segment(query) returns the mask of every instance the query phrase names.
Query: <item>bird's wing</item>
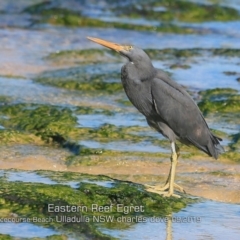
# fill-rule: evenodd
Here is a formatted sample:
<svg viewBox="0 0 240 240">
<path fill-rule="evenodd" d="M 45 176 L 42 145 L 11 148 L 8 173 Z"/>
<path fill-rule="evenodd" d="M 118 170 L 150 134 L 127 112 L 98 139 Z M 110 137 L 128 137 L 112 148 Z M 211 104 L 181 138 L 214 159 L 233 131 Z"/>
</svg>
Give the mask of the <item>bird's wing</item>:
<svg viewBox="0 0 240 240">
<path fill-rule="evenodd" d="M 158 78 L 160 79 L 168 85 L 173 88 L 177 91 L 178 91 L 184 95 L 187 100 L 188 98 L 188 104 L 190 104 L 190 102 L 194 103 L 196 106 L 196 103 L 194 101 L 184 88 L 176 82 L 171 79 L 165 72 L 159 69 L 157 69 L 157 73 L 156 78 Z M 200 110 L 198 111 L 206 125 L 208 128 L 208 126 L 203 115 L 202 116 L 202 112 Z M 222 141 L 222 139 L 218 137 L 213 134 L 212 134 L 214 137 L 221 141 Z"/>
<path fill-rule="evenodd" d="M 203 117 L 201 112 L 198 107 L 187 92 L 178 84 L 172 80 L 162 71 L 158 70 L 156 77 L 152 81 L 151 90 L 155 108 L 157 113 L 162 120 L 169 126 L 180 139 L 185 140 L 190 142 L 196 146 L 200 144 L 206 144 L 205 139 L 210 137 L 210 131 Z"/>
<path fill-rule="evenodd" d="M 168 74 L 163 71 L 159 69 L 157 69 L 157 73 L 156 78 L 159 79 L 160 79 L 168 85 L 181 93 L 185 96 L 189 98 L 189 100 L 191 100 L 195 105 L 195 102 L 193 100 L 183 87 L 176 82 L 171 79 L 168 75 Z"/>
</svg>

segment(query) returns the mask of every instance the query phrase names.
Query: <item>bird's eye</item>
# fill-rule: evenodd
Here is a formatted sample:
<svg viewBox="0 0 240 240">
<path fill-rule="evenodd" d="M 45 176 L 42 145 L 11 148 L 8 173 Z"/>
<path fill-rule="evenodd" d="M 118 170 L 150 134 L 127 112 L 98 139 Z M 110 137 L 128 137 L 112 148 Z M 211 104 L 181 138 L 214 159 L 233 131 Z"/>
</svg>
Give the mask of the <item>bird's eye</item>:
<svg viewBox="0 0 240 240">
<path fill-rule="evenodd" d="M 133 48 L 133 46 L 129 45 L 127 45 L 123 48 L 127 51 L 131 51 Z"/>
</svg>

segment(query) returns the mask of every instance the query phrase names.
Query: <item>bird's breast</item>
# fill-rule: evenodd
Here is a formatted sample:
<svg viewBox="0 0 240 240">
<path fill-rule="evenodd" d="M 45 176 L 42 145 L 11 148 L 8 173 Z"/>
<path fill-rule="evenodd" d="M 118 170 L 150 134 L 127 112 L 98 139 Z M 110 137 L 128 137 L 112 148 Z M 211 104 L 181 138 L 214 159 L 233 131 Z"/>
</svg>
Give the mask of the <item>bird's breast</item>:
<svg viewBox="0 0 240 240">
<path fill-rule="evenodd" d="M 142 114 L 146 116 L 150 116 L 154 110 L 153 106 L 153 102 L 151 94 L 151 85 L 149 81 L 142 81 L 134 77 L 129 74 L 123 69 L 122 71 L 121 78 L 124 90 L 125 90 L 126 94 L 131 102 Z"/>
</svg>

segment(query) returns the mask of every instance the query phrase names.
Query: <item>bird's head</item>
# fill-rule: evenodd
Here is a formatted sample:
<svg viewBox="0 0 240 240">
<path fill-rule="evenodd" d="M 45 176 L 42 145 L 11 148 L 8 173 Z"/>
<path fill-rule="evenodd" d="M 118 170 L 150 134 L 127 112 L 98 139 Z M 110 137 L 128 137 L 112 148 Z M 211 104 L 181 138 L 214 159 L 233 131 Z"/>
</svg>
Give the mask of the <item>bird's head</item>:
<svg viewBox="0 0 240 240">
<path fill-rule="evenodd" d="M 86 37 L 90 40 L 101 45 L 110 49 L 114 50 L 119 53 L 123 56 L 127 58 L 130 62 L 138 66 L 138 68 L 143 68 L 141 67 L 146 66 L 153 67 L 150 59 L 148 55 L 141 49 L 135 46 L 131 45 L 122 45 L 115 43 L 103 40 L 98 38 L 88 37 Z"/>
</svg>

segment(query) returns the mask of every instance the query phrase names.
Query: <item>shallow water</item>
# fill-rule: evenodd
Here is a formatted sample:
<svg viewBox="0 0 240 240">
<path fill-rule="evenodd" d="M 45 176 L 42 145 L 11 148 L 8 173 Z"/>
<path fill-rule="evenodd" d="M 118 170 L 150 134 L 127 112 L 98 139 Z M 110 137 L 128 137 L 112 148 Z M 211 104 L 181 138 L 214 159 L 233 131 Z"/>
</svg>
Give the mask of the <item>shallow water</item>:
<svg viewBox="0 0 240 240">
<path fill-rule="evenodd" d="M 8 171 L 0 170 L 0 177 L 5 177 L 7 181 L 18 181 L 23 182 L 40 183 L 52 185 L 59 184 L 67 185 L 73 188 L 78 188 L 82 182 L 90 183 L 109 188 L 113 186 L 114 182 L 108 181 L 97 181 L 89 180 L 85 179 L 80 181 L 68 181 L 62 182 L 64 181 L 59 182 L 51 180 L 49 177 L 46 177 L 36 173 L 36 172 L 16 171 Z"/>
<path fill-rule="evenodd" d="M 35 225 L 31 223 L 0 223 L 0 230 L 1 234 L 8 234 L 14 237 L 19 238 L 31 238 L 35 237 L 44 238 L 48 236 L 55 235 L 60 235 L 60 233 L 59 232 L 49 228 L 47 228 L 40 226 Z"/>
<path fill-rule="evenodd" d="M 159 146 L 154 146 L 151 142 L 143 141 L 145 142 L 133 143 L 125 141 L 114 141 L 106 143 L 99 142 L 92 140 L 86 140 L 84 141 L 80 141 L 79 144 L 91 148 L 114 150 L 120 151 L 124 151 L 135 152 L 133 151 L 142 152 L 165 152 L 170 153 L 170 147 L 169 149 L 165 149 Z"/>
<path fill-rule="evenodd" d="M 15 1 L 0 1 L 0 95 L 9 96 L 15 104 L 19 102 L 57 105 L 72 108 L 76 106 L 92 106 L 113 110 L 115 114 L 108 116 L 101 114 L 77 115 L 79 127 L 97 128 L 106 123 L 115 125 L 119 127 L 139 126 L 146 127 L 145 118 L 132 107 L 124 106 L 116 102 L 116 96 L 104 95 L 89 95 L 74 91 L 39 84 L 31 80 L 38 74 L 44 71 L 72 67 L 71 65 L 58 66 L 45 58 L 51 53 L 57 53 L 63 50 L 74 50 L 90 48 L 103 48 L 87 40 L 86 36 L 97 37 L 120 43 L 129 43 L 144 48 L 153 48 L 157 49 L 174 48 L 182 49 L 189 48 L 240 48 L 240 21 L 224 22 L 189 23 L 173 22 L 178 25 L 198 29 L 201 34 L 180 34 L 124 30 L 112 28 L 74 28 L 60 27 L 43 24 L 30 26 L 29 15 L 20 13 L 22 9 L 29 5 L 29 0 Z M 99 226 L 102 232 L 120 239 L 222 239 L 239 240 L 240 205 L 204 200 L 199 203 L 193 204 L 172 215 L 174 221 L 162 222 L 151 222 L 150 217 L 147 223 L 137 223 L 126 229 L 115 228 L 109 229 Z M 207 55 L 202 57 L 196 56 L 186 60 L 178 59 L 179 63 L 189 65 L 190 69 L 170 69 L 171 65 L 176 63 L 176 59 L 172 60 L 154 61 L 154 66 L 170 72 L 175 80 L 189 89 L 196 91 L 214 88 L 232 88 L 240 91 L 240 84 L 236 81 L 237 75 L 227 75 L 223 72 L 239 72 L 240 58 Z M 118 18 L 108 9 L 109 5 L 103 0 L 99 6 L 89 1 L 75 1 L 74 6 L 66 1 L 64 4 L 68 7 L 82 10 L 83 15 L 89 16 L 108 21 L 114 21 L 156 26 L 160 22 L 143 19 Z M 91 183 L 110 188 L 115 183 L 110 181 L 94 181 L 90 180 L 58 182 L 48 177 L 34 172 L 0 170 L 0 177 L 4 177 L 9 181 L 29 182 L 56 185 L 54 184 L 62 184 L 78 188 L 82 182 Z M 1 153 L 2 159 L 7 158 L 9 166 L 11 166 L 11 160 L 18 161 L 19 157 L 30 155 L 36 157 L 31 162 L 34 166 L 37 156 L 46 156 L 45 165 L 54 166 L 59 159 L 62 152 L 43 147 L 28 145 L 14 147 L 6 147 Z M 90 140 L 80 140 L 79 144 L 92 148 L 98 148 L 129 152 L 133 151 L 154 153 L 159 152 L 170 153 L 170 148 L 166 149 L 147 141 L 141 142 L 113 141 L 106 143 Z M 0 223 L 0 233 L 19 238 L 40 237 L 45 238 L 50 235 L 57 234 L 62 234 L 55 230 L 28 223 Z M 214 174 L 210 181 L 215 186 L 229 186 L 234 183 L 234 189 L 237 189 L 239 179 L 236 165 L 222 165 L 215 171 L 225 170 L 233 175 L 228 178 L 218 178 Z M 187 176 L 193 184 L 202 181 L 201 169 L 214 170 L 218 163 L 206 161 L 200 164 L 193 162 L 187 164 L 197 166 L 179 176 Z M 227 123 L 217 119 L 209 118 L 207 122 L 211 128 L 223 131 L 229 135 L 238 133 L 240 128 L 239 123 Z M 113 71 L 119 73 L 122 63 L 90 65 L 87 69 L 92 73 L 99 73 Z M 220 0 L 220 4 L 233 7 L 240 10 L 239 0 Z M 174 222 L 176 218 L 184 219 L 186 217 L 199 217 L 201 221 L 197 222 L 182 223 Z M 158 133 L 148 130 L 147 135 L 162 138 Z M 227 146 L 231 141 L 225 138 L 222 145 Z M 146 132 L 137 132 L 138 135 L 146 135 Z M 205 0 L 201 2 L 212 3 L 210 0 Z M 59 71 L 60 77 L 64 71 Z M 17 154 L 11 154 L 13 149 Z M 127 0 L 121 4 L 127 4 Z M 196 2 L 200 2 L 196 0 L 190 0 Z M 118 95 L 123 96 L 123 92 Z M 215 166 L 210 168 L 210 164 Z"/>
<path fill-rule="evenodd" d="M 101 223 L 98 223 L 98 227 L 101 232 L 114 237 L 125 240 L 137 239 L 141 240 L 148 239 L 154 240 L 155 239 L 187 239 L 218 239 L 223 240 L 228 238 L 230 233 L 231 240 L 238 240 L 240 233 L 239 223 L 240 221 L 240 204 L 230 204 L 202 199 L 200 202 L 192 204 L 183 209 L 182 210 L 167 217 L 150 217 L 146 218 L 144 223 L 139 222 L 123 229 L 101 227 Z M 59 232 L 50 228 L 35 225 L 31 223 L 0 223 L 0 232 L 3 234 L 9 234 L 15 237 L 44 237 L 56 234 L 68 234 L 63 231 Z M 11 181 L 18 181 L 48 184 L 56 184 L 58 183 L 47 177 L 40 175 L 35 172 L 17 171 L 6 171 L 0 170 L 0 177 L 6 177 L 6 180 Z M 96 181 L 84 179 L 79 182 L 83 182 L 95 184 L 105 187 L 112 187 L 115 181 Z M 69 185 L 74 188 L 79 186 L 76 181 L 70 181 L 68 182 L 62 182 L 59 184 Z M 127 222 L 129 221 L 121 217 L 121 222 Z M 68 237 L 68 239 L 73 239 L 75 238 Z"/>
<path fill-rule="evenodd" d="M 83 115 L 85 114 L 79 115 L 78 116 L 79 126 L 82 127 L 97 128 L 104 124 L 112 124 L 119 127 L 123 126 L 140 126 L 144 127 L 148 125 L 147 124 L 144 118 L 140 114 L 122 113 L 117 113 L 111 116 L 107 116 L 103 114 L 97 114 L 99 115 L 94 114 L 90 115 L 91 114 Z"/>
<path fill-rule="evenodd" d="M 229 204 L 210 201 L 203 201 L 203 202 L 194 204 L 185 208 L 179 212 L 172 215 L 172 220 L 166 222 L 165 218 L 153 219 L 149 218 L 146 223 L 139 223 L 134 225 L 128 229 L 115 230 L 106 229 L 102 229 L 103 232 L 123 240 L 138 239 L 140 240 L 147 239 L 155 240 L 160 239 L 197 239 L 217 239 L 224 240 L 229 238 L 234 240 L 238 240 L 240 235 L 239 220 L 240 222 L 240 205 Z"/>
</svg>

